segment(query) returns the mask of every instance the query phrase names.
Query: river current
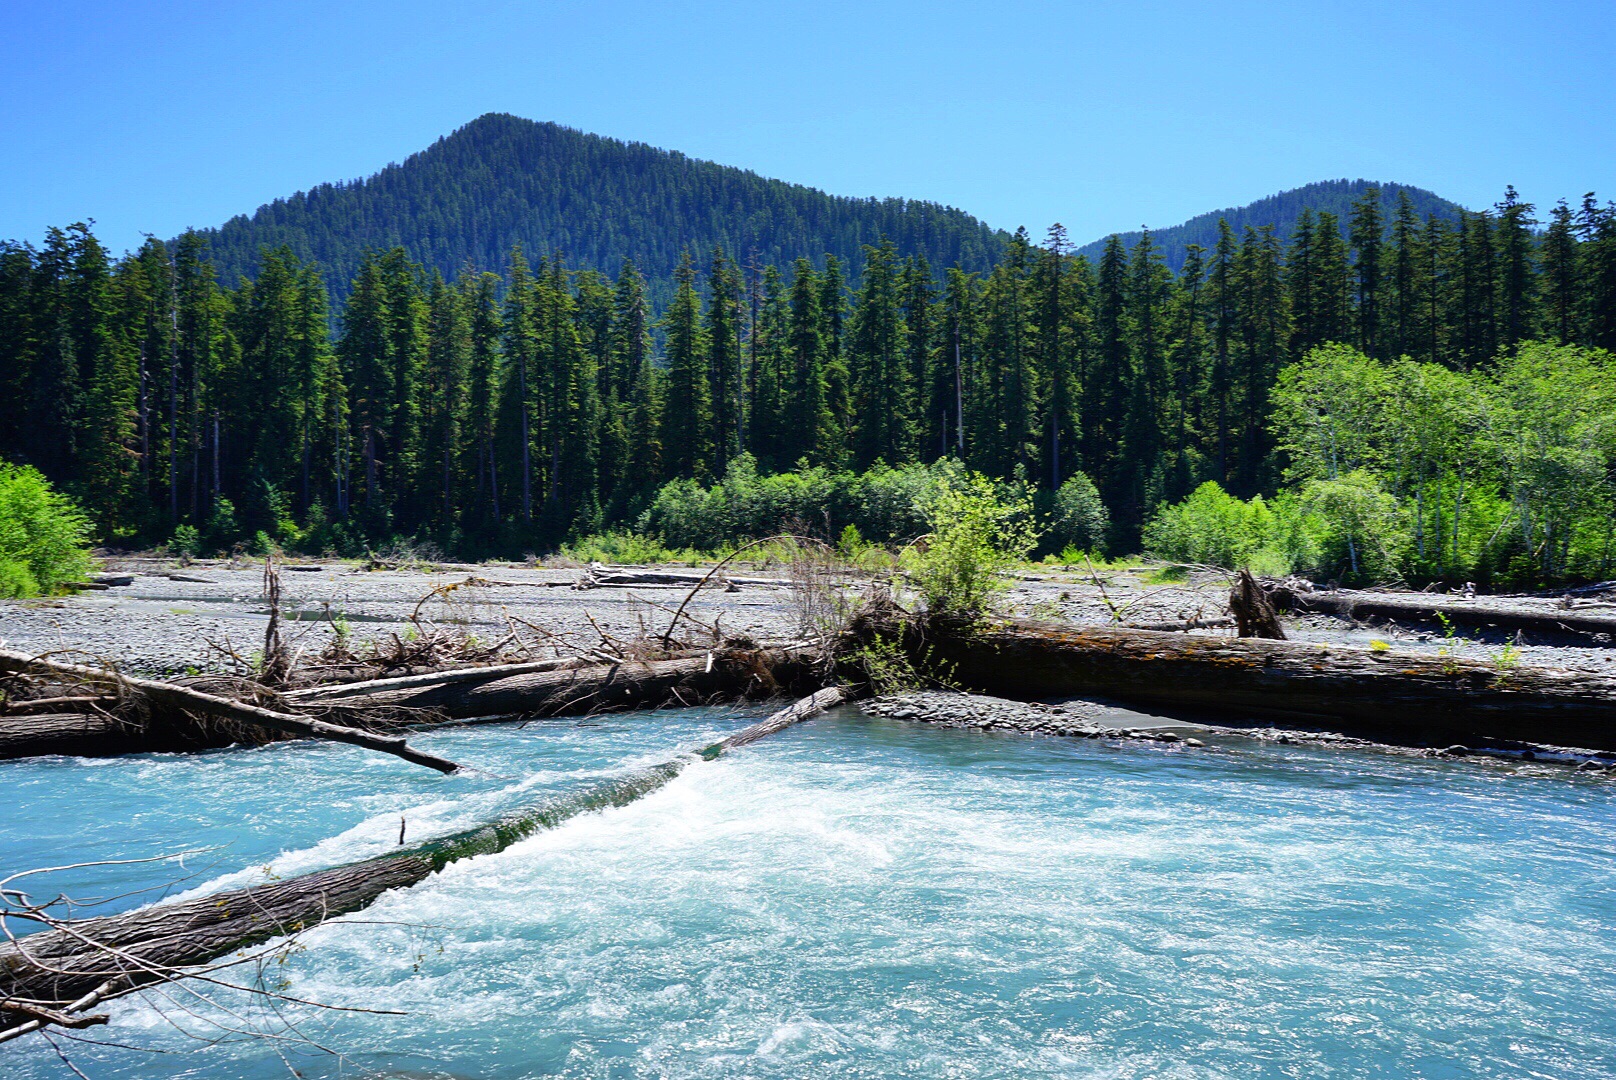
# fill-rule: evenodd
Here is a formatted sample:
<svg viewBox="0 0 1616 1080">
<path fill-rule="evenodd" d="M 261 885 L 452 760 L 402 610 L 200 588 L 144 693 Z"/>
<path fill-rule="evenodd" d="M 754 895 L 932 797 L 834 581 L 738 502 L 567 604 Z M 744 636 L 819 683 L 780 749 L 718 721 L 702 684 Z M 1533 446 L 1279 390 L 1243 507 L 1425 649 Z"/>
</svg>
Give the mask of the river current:
<svg viewBox="0 0 1616 1080">
<path fill-rule="evenodd" d="M 217 990 L 208 1004 L 177 989 L 109 1004 L 113 1024 L 73 1034 L 125 1044 L 109 1048 L 57 1038 L 60 1049 L 93 1080 L 158 1077 L 382 1076 L 424 1078 L 625 1077 L 1160 1078 L 1616 1078 L 1616 784 L 1559 770 L 1226 740 L 1211 750 L 992 734 L 872 720 L 847 709 L 703 763 L 632 805 L 582 817 L 389 896 L 345 922 L 314 929 L 268 968 L 269 985 L 288 997 L 407 1015 L 328 1011 L 281 1001 L 282 1016 L 337 1057 L 300 1042 L 260 1001 Z M 37 894 L 111 898 L 97 913 L 180 893 L 214 891 L 349 861 L 396 845 L 401 819 L 415 841 L 709 742 L 757 713 L 695 710 L 420 734 L 412 741 L 474 767 L 448 778 L 344 746 L 297 744 L 196 755 L 5 763 L 9 808 L 0 823 L 0 868 L 19 868 L 207 850 L 174 862 L 86 867 L 28 881 Z M 19 1080 L 71 1076 L 52 1048 L 33 1035 L 0 1048 L 0 1071 Z M 276 1031 L 276 1039 L 242 1037 L 217 1026 Z"/>
</svg>

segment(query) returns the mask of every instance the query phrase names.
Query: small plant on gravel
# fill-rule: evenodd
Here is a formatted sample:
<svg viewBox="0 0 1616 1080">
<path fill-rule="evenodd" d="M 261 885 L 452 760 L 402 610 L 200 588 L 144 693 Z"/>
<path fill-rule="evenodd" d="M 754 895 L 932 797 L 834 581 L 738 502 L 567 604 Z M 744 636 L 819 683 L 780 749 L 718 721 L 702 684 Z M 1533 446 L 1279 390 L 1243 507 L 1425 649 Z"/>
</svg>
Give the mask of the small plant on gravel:
<svg viewBox="0 0 1616 1080">
<path fill-rule="evenodd" d="M 905 550 L 901 564 L 931 616 L 972 621 L 985 616 L 1007 588 L 1002 574 L 1025 558 L 1039 540 L 1030 500 L 1002 497 L 992 481 L 978 473 L 940 479 L 921 506 L 931 533 Z"/>
</svg>

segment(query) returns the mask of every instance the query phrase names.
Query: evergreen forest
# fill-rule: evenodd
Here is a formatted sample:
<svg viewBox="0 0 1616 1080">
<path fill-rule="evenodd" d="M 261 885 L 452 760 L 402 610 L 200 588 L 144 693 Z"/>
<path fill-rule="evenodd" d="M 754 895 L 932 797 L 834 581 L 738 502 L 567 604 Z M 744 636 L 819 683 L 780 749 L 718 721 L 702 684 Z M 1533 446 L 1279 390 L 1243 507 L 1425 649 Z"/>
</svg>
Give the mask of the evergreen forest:
<svg viewBox="0 0 1616 1080">
<path fill-rule="evenodd" d="M 1094 259 L 1077 253 L 1059 224 L 1038 240 L 1019 230 L 986 260 L 939 265 L 887 236 L 862 245 L 855 262 L 818 250 L 760 264 L 722 246 L 677 256 L 666 303 L 655 303 L 637 259 L 625 256 L 611 276 L 556 255 L 506 251 L 501 270 L 445 274 L 400 246 L 359 254 L 340 304 L 332 304 L 323 269 L 285 244 L 261 250 L 250 275 L 226 282 L 211 238 L 195 232 L 114 258 L 83 223 L 52 230 L 39 247 L 9 242 L 0 251 L 0 459 L 33 466 L 90 510 L 104 543 L 265 543 L 352 555 L 396 537 L 419 537 L 465 557 L 534 553 L 611 528 L 647 528 L 649 509 L 730 479 L 867 475 L 955 462 L 1056 503 L 1058 493 L 1092 482 L 1109 522 L 1087 547 L 1128 554 L 1147 544 L 1191 556 L 1197 524 L 1182 508 L 1270 517 L 1287 490 L 1338 527 L 1310 541 L 1344 572 L 1561 578 L 1608 569 L 1616 458 L 1609 350 L 1616 347 L 1616 207 L 1588 198 L 1538 213 L 1511 190 L 1490 210 L 1422 214 L 1405 191 L 1390 207 L 1370 187 L 1346 213 L 1302 211 L 1286 242 L 1270 227 L 1219 225 L 1212 243 L 1169 254 L 1148 231 L 1129 244 L 1114 235 Z M 1420 523 L 1398 547 L 1375 540 L 1376 514 Z"/>
</svg>

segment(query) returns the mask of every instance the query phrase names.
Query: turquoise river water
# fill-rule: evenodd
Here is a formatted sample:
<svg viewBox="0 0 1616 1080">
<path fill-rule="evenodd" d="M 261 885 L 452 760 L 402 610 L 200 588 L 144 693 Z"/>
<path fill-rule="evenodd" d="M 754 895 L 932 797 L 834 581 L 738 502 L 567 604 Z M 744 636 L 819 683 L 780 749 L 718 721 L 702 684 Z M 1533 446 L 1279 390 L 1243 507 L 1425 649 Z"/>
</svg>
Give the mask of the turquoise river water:
<svg viewBox="0 0 1616 1080">
<path fill-rule="evenodd" d="M 632 805 L 584 817 L 385 897 L 367 911 L 309 933 L 267 972 L 270 985 L 290 997 L 405 1016 L 324 1010 L 209 990 L 210 1003 L 177 988 L 110 1004 L 111 1025 L 74 1034 L 123 1044 L 112 1048 L 57 1038 L 62 1053 L 92 1079 L 309 1077 L 914 1078 L 1616 1078 L 1616 784 L 1563 771 L 1226 740 L 1211 750 L 1002 735 L 879 721 L 845 710 L 704 763 Z M 759 714 L 696 710 L 417 735 L 417 744 L 475 767 L 451 778 L 350 748 L 306 743 L 199 755 L 5 763 L 2 870 L 203 850 L 174 862 L 85 867 L 26 881 L 38 898 L 63 892 L 115 911 L 167 895 L 213 891 L 344 862 L 395 846 L 402 815 L 411 840 L 449 831 L 710 741 Z M 18 1080 L 72 1076 L 50 1045 L 32 1035 L 0 1047 L 0 1075 Z"/>
</svg>

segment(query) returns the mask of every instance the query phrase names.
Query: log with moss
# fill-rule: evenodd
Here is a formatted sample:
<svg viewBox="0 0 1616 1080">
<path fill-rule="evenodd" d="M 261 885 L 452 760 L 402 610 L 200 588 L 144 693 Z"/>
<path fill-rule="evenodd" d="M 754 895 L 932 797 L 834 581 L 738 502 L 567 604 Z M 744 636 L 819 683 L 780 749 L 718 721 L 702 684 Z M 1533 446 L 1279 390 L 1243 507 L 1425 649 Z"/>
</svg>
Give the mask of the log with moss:
<svg viewBox="0 0 1616 1080">
<path fill-rule="evenodd" d="M 693 761 L 712 759 L 816 715 L 846 699 L 843 688 L 825 688 L 706 748 L 512 813 L 474 828 L 351 864 L 183 902 L 164 904 L 120 915 L 75 921 L 0 945 L 0 1025 L 36 1023 L 39 1009 L 59 1010 L 92 995 L 97 1001 L 174 978 L 236 951 L 299 932 L 327 920 L 364 908 L 387 891 L 416 884 L 457 860 L 501 851 L 519 840 L 584 813 L 623 806 L 666 784 Z"/>
<path fill-rule="evenodd" d="M 1391 741 L 1442 745 L 1489 740 L 1541 743 L 1616 751 L 1616 678 L 1591 673 L 1389 650 L 1102 627 L 1077 627 L 1028 621 L 1012 621 L 955 630 L 936 628 L 906 634 L 917 659 L 967 689 L 1026 700 L 1072 695 L 1101 695 L 1127 703 L 1170 710 L 1283 720 L 1294 724 L 1313 720 L 1340 730 L 1355 730 Z"/>
</svg>

